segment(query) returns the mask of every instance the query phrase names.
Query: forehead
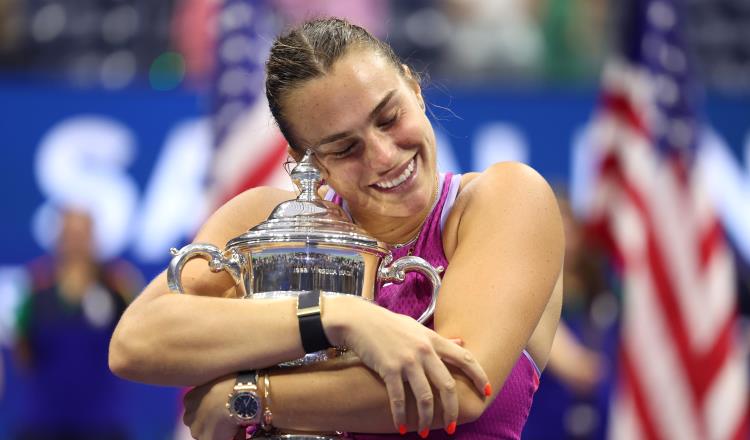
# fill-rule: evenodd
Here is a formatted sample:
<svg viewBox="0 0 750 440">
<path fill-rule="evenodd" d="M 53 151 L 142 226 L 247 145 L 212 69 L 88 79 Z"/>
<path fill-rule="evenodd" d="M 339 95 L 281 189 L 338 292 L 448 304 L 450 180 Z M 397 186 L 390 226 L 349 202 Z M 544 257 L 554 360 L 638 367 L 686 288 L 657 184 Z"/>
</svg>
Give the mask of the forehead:
<svg viewBox="0 0 750 440">
<path fill-rule="evenodd" d="M 404 81 L 395 67 L 385 57 L 371 50 L 353 50 L 334 63 L 331 69 L 327 74 L 304 83 L 301 87 L 292 90 L 284 101 L 284 114 L 298 141 L 307 143 L 314 142 L 329 135 L 354 129 L 365 121 L 371 112 L 390 91 L 404 86 Z"/>
</svg>

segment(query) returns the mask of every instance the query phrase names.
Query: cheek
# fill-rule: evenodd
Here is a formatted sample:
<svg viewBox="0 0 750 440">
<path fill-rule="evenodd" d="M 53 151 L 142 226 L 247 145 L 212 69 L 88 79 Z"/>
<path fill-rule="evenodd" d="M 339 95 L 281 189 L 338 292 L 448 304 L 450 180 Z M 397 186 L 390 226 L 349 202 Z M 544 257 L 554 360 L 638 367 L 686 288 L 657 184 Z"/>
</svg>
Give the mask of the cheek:
<svg viewBox="0 0 750 440">
<path fill-rule="evenodd" d="M 338 164 L 332 168 L 332 172 L 324 174 L 328 183 L 342 190 L 342 191 L 337 190 L 338 193 L 343 194 L 342 192 L 350 192 L 353 190 L 357 190 L 353 187 L 357 186 L 357 181 L 358 177 L 363 175 L 363 171 L 360 164 L 355 162 Z"/>
<path fill-rule="evenodd" d="M 400 145 L 415 146 L 418 144 L 423 143 L 427 140 L 431 139 L 431 132 L 429 122 L 424 119 L 422 114 L 405 118 L 402 122 L 393 132 L 394 138 Z"/>
</svg>

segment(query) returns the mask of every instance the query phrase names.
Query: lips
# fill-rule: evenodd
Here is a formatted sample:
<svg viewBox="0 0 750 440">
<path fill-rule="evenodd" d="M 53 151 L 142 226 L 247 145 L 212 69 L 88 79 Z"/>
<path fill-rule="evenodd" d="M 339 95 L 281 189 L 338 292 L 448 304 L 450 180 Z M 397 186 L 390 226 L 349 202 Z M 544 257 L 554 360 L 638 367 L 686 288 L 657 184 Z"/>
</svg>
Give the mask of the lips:
<svg viewBox="0 0 750 440">
<path fill-rule="evenodd" d="M 395 188 L 401 185 L 411 177 L 416 167 L 416 159 L 413 157 L 407 164 L 406 166 L 400 174 L 394 178 L 386 179 L 377 182 L 371 185 L 379 189 L 386 190 Z"/>
</svg>

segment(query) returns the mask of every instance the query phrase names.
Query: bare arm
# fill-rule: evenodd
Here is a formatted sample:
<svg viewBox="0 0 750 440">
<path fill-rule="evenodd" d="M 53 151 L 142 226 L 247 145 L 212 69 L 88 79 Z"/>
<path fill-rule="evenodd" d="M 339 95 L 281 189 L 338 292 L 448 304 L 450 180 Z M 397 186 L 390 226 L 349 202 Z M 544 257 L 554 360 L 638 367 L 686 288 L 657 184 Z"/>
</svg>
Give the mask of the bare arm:
<svg viewBox="0 0 750 440">
<path fill-rule="evenodd" d="M 550 354 L 549 365 L 550 371 L 560 378 L 564 383 L 578 393 L 583 395 L 591 393 L 604 376 L 606 365 L 606 358 L 597 352 L 583 345 L 565 323 L 561 322 L 555 335 Z"/>
<path fill-rule="evenodd" d="M 444 278 L 435 318 L 435 331 L 446 337 L 461 337 L 479 365 L 486 371 L 495 392 L 499 390 L 540 320 L 559 277 L 563 252 L 562 226 L 553 193 L 541 177 L 526 167 L 518 165 L 500 165 L 489 170 L 466 191 L 472 191 L 461 216 L 457 244 Z M 386 391 L 382 374 L 376 374 L 358 364 L 330 371 L 296 372 L 273 375 L 272 383 L 274 422 L 279 427 L 317 431 L 346 430 L 362 432 L 393 432 L 399 424 L 389 410 L 397 396 Z M 445 427 L 450 419 L 462 422 L 477 419 L 491 401 L 476 390 L 477 386 L 455 370 L 444 385 L 458 396 L 458 413 L 445 418 L 441 416 L 441 405 L 434 405 L 438 416 L 428 421 L 430 427 Z M 422 429 L 425 425 L 419 418 L 420 409 L 432 396 L 416 396 L 406 387 L 403 405 L 408 430 Z M 231 378 L 211 385 L 216 389 L 215 400 L 187 398 L 186 408 L 195 408 L 199 415 L 204 408 L 220 408 L 232 383 Z M 323 320 L 340 321 L 340 325 L 363 324 L 350 316 L 367 317 L 368 313 L 357 313 L 355 303 L 337 310 L 346 310 L 349 317 L 337 317 L 332 307 Z M 558 317 L 550 313 L 548 318 L 556 323 Z"/>
<path fill-rule="evenodd" d="M 251 301 L 234 299 L 234 283 L 227 273 L 211 273 L 205 261 L 196 259 L 187 263 L 183 271 L 183 282 L 186 291 L 197 295 L 180 295 L 169 293 L 164 272 L 154 279 L 126 310 L 116 328 L 111 341 L 109 360 L 111 369 L 118 375 L 129 380 L 162 385 L 199 385 L 218 377 L 244 369 L 265 367 L 303 355 L 292 300 L 264 301 Z M 272 208 L 282 201 L 292 197 L 292 193 L 266 188 L 249 191 L 234 199 L 215 213 L 198 234 L 195 241 L 212 243 L 220 248 L 229 240 L 265 219 Z"/>
</svg>

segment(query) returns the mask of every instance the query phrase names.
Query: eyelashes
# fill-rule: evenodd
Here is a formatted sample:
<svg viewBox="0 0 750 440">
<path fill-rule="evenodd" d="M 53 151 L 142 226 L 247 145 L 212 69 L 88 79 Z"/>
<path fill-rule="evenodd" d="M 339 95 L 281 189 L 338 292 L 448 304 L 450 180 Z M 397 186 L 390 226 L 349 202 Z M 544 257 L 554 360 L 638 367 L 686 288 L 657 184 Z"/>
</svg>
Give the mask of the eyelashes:
<svg viewBox="0 0 750 440">
<path fill-rule="evenodd" d="M 385 120 L 377 122 L 377 127 L 381 129 L 387 130 L 396 125 L 402 115 L 402 111 L 399 109 L 394 111 L 392 115 Z M 349 156 L 356 151 L 357 147 L 361 144 L 361 141 L 354 141 L 347 145 L 344 149 L 337 151 L 329 153 L 332 156 L 337 159 L 341 159 L 345 158 Z"/>
<path fill-rule="evenodd" d="M 388 120 L 380 122 L 377 127 L 384 128 L 388 128 L 393 125 L 394 125 L 400 115 L 400 111 L 396 111 Z"/>
<path fill-rule="evenodd" d="M 350 144 L 343 150 L 333 153 L 331 154 L 336 158 L 343 158 L 349 155 L 355 147 L 357 143 L 354 143 Z"/>
</svg>

